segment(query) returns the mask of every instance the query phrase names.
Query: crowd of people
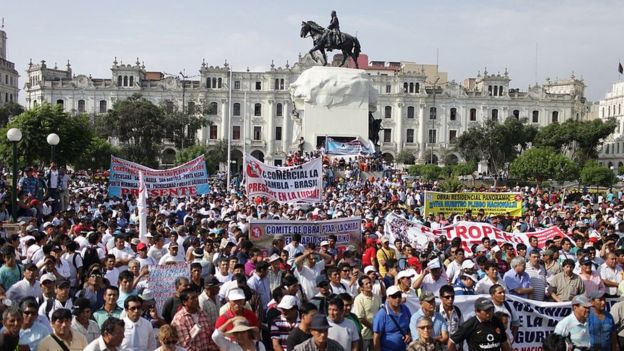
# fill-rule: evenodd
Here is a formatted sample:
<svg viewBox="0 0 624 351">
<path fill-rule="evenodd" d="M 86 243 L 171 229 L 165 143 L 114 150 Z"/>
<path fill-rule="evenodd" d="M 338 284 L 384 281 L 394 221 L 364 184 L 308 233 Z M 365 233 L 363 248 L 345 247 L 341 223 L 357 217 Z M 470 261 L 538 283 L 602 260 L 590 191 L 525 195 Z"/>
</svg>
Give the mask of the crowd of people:
<svg viewBox="0 0 624 351">
<path fill-rule="evenodd" d="M 2 313 L 1 350 L 190 350 L 273 350 L 277 351 L 340 350 L 511 350 L 519 331 L 526 327 L 508 302 L 510 294 L 536 301 L 569 302 L 573 312 L 558 323 L 554 334 L 545 341 L 546 350 L 573 344 L 576 349 L 617 350 L 624 348 L 624 302 L 608 307 L 606 300 L 624 295 L 624 250 L 619 239 L 624 230 L 623 193 L 583 194 L 571 200 L 563 192 L 529 187 L 472 190 L 513 191 L 523 193 L 523 217 L 489 216 L 482 208 L 451 215 L 423 215 L 424 190 L 436 189 L 437 184 L 408 181 L 396 170 L 378 177 L 338 176 L 354 165 L 326 162 L 323 202 L 313 205 L 280 204 L 246 196 L 244 188 L 235 185 L 229 189 L 221 177 L 210 178 L 211 192 L 197 197 L 148 199 L 146 241 L 139 240 L 139 215 L 135 198 L 109 198 L 106 185 L 74 174 L 53 164 L 41 170 L 26 168 L 18 186 L 17 229 L 7 224 L 0 233 L 0 309 Z M 391 212 L 435 229 L 460 221 L 487 222 L 504 231 L 528 233 L 531 245 L 501 242 L 488 238 L 470 247 L 459 238 L 439 237 L 425 249 L 416 250 L 410 242 L 390 241 L 384 230 L 384 218 Z M 313 243 L 297 234 L 287 237 L 275 236 L 270 250 L 260 250 L 249 237 L 251 219 L 298 220 L 323 220 L 353 217 L 361 218 L 362 245 L 343 247 L 334 234 Z M 189 274 L 175 279 L 175 293 L 160 306 L 149 283 L 150 268 L 187 261 Z M 566 234 L 540 245 L 531 233 L 555 225 Z M 0 194 L 0 215 L 4 221 L 10 221 L 10 187 L 3 187 Z M 479 295 L 472 310 L 460 310 L 454 302 L 458 295 Z M 299 155 L 288 162 L 301 162 L 307 158 Z"/>
</svg>

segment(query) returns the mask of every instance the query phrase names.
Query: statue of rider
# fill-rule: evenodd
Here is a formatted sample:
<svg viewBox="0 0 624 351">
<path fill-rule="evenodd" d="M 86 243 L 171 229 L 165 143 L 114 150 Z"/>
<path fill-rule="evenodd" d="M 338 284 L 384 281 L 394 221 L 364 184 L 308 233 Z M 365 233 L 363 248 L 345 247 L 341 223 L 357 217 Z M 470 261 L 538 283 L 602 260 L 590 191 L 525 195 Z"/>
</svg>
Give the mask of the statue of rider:
<svg viewBox="0 0 624 351">
<path fill-rule="evenodd" d="M 330 46 L 339 45 L 341 42 L 341 35 L 339 23 L 335 10 L 334 9 L 331 13 L 331 18 L 330 23 L 327 28 L 330 32 L 329 38 Z"/>
</svg>

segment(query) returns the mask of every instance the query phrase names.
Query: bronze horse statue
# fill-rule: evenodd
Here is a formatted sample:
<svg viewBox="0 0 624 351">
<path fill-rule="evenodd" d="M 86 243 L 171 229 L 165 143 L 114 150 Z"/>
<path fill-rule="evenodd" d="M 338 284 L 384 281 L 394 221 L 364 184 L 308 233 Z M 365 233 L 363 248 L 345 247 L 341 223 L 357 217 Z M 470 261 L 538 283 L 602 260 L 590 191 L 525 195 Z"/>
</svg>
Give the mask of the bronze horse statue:
<svg viewBox="0 0 624 351">
<path fill-rule="evenodd" d="M 327 65 L 327 59 L 325 50 L 341 50 L 343 57 L 340 67 L 345 64 L 347 57 L 351 57 L 354 61 L 357 69 L 359 68 L 357 59 L 361 51 L 360 43 L 357 38 L 343 32 L 340 33 L 340 40 L 334 40 L 339 43 L 333 46 L 328 37 L 334 33 L 329 33 L 325 34 L 328 30 L 313 21 L 303 21 L 301 28 L 300 35 L 303 39 L 309 35 L 313 40 L 313 48 L 308 52 L 314 57 L 313 52 L 317 50 L 321 52 L 323 59 L 322 65 Z"/>
</svg>

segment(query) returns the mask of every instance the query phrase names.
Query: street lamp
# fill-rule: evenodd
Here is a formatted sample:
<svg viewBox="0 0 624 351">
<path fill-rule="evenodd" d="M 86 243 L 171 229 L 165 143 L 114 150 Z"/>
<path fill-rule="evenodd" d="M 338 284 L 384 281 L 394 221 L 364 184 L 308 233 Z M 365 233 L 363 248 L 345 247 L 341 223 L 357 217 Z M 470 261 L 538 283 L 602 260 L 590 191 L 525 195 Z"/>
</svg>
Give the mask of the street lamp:
<svg viewBox="0 0 624 351">
<path fill-rule="evenodd" d="M 17 144 L 22 138 L 22 132 L 17 128 L 12 128 L 7 131 L 7 139 L 12 143 L 13 157 L 13 165 L 12 188 L 12 199 L 11 197 L 12 215 L 13 221 L 16 222 L 17 220 L 17 179 L 18 175 L 17 164 Z"/>
<path fill-rule="evenodd" d="M 56 133 L 52 133 L 47 136 L 47 142 L 51 147 L 51 156 L 50 161 L 53 162 L 54 160 L 54 150 L 55 146 L 59 144 L 60 140 L 60 138 Z"/>
</svg>

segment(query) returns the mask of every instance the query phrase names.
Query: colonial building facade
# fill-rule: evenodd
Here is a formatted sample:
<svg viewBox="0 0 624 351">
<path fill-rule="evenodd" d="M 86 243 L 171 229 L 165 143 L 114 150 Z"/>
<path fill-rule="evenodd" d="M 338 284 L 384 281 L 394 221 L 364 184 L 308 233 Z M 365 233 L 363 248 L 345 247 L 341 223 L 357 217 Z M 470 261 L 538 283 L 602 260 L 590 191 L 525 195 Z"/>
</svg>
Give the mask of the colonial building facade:
<svg viewBox="0 0 624 351">
<path fill-rule="evenodd" d="M 606 94 L 605 98 L 598 103 L 597 116 L 605 121 L 613 117 L 617 122 L 617 126 L 615 132 L 610 135 L 602 146 L 599 152 L 599 162 L 603 165 L 615 169 L 624 165 L 624 82 L 618 82 L 613 84 L 611 91 Z"/>
<path fill-rule="evenodd" d="M 205 62 L 200 65 L 198 78 L 192 79 L 148 71 L 138 59 L 132 64 L 124 64 L 115 60 L 111 68 L 111 77 L 93 78 L 89 75 L 73 73 L 69 62 L 65 69 L 49 68 L 43 60 L 38 64 L 30 63 L 27 70 L 28 80 L 26 84 L 26 108 L 31 108 L 44 101 L 55 104 L 61 104 L 66 111 L 91 114 L 93 118 L 108 111 L 116 102 L 138 93 L 156 104 L 170 103 L 189 111 L 197 111 L 207 115 L 212 123 L 197 133 L 198 142 L 211 146 L 230 135 L 233 147 L 232 158 L 240 165 L 243 150 L 271 164 L 280 165 L 296 146 L 292 142 L 293 121 L 290 112 L 293 108 L 288 87 L 306 69 L 317 64 L 310 55 L 300 56 L 295 64 L 277 67 L 272 63 L 269 70 L 261 72 L 232 71 L 227 62 L 222 66 L 209 66 Z M 585 119 L 588 110 L 584 95 L 584 82 L 572 75 L 569 79 L 532 86 L 525 91 L 510 87 L 511 78 L 506 69 L 501 73 L 479 72 L 476 77 L 466 79 L 463 84 L 447 80 L 447 73 L 438 71 L 438 66 L 401 62 L 368 61 L 367 56 L 362 54 L 360 66 L 367 71 L 378 93 L 378 107 L 373 116 L 382 119 L 384 129 L 380 135 L 381 152 L 391 161 L 403 150 L 413 153 L 419 161 L 441 164 L 463 162 L 462 158 L 455 145 L 458 136 L 469 128 L 491 120 L 502 122 L 509 117 L 525 119 L 530 123 L 542 127 L 554 122 Z M 163 153 L 163 158 L 171 160 L 177 150 L 169 146 Z"/>
<path fill-rule="evenodd" d="M 2 29 L 0 29 L 0 105 L 1 105 L 7 102 L 17 102 L 19 89 L 18 81 L 19 75 L 15 67 L 14 63 L 7 59 L 7 37 L 6 32 Z"/>
</svg>

